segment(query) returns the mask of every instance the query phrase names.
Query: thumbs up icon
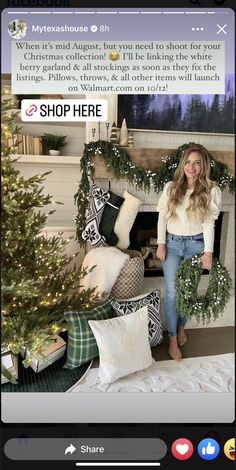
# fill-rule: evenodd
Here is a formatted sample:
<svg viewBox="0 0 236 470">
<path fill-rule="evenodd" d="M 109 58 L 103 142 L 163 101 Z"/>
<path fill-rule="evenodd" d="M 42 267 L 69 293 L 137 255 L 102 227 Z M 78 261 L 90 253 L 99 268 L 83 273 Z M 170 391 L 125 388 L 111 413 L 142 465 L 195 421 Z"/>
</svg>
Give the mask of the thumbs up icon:
<svg viewBox="0 0 236 470">
<path fill-rule="evenodd" d="M 218 455 L 220 450 L 219 444 L 214 439 L 208 438 L 206 439 L 204 439 L 199 443 L 198 448 L 198 452 L 199 456 L 205 460 L 211 460 L 215 459 Z"/>
<path fill-rule="evenodd" d="M 207 445 L 206 449 L 204 446 L 202 449 L 202 454 L 204 455 L 208 454 L 209 455 L 214 454 L 215 450 L 215 446 L 212 445 L 211 442 L 208 442 Z"/>
</svg>

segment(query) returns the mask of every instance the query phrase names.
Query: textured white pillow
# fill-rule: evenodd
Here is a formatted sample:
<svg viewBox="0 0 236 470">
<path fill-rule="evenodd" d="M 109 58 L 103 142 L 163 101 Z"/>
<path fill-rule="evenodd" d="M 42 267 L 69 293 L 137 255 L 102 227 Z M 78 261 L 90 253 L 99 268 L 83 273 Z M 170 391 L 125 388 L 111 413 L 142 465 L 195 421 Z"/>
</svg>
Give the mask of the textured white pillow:
<svg viewBox="0 0 236 470">
<path fill-rule="evenodd" d="M 124 201 L 121 206 L 116 220 L 114 228 L 114 232 L 118 238 L 118 242 L 116 246 L 119 248 L 124 249 L 128 248 L 130 243 L 129 236 L 130 231 L 132 227 L 142 201 L 136 197 L 132 195 L 125 190 L 123 194 Z"/>
<path fill-rule="evenodd" d="M 126 316 L 114 318 L 106 320 L 88 321 L 96 340 L 99 352 L 99 367 L 97 381 L 104 383 L 111 383 L 119 378 L 140 370 L 148 368 L 153 362 L 149 343 L 148 324 L 148 308 L 145 306 L 140 309 Z"/>
</svg>

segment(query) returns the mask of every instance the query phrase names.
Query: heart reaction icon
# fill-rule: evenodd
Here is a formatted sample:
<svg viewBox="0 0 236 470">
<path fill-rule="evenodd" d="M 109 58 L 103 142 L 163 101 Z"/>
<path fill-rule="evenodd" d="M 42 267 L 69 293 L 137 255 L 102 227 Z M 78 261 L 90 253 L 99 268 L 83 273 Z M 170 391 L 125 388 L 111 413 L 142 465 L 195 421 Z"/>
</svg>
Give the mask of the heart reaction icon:
<svg viewBox="0 0 236 470">
<path fill-rule="evenodd" d="M 176 459 L 181 460 L 186 460 L 190 458 L 192 456 L 194 448 L 193 447 L 192 442 L 185 438 L 178 438 L 172 445 L 171 450 L 172 454 Z"/>
</svg>

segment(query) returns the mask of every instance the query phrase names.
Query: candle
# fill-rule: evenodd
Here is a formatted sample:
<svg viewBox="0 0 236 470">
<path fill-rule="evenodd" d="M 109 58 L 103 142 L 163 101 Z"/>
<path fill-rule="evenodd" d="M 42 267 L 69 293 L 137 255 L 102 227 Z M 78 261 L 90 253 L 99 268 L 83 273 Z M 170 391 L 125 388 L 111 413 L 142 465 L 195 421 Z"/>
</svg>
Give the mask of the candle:
<svg viewBox="0 0 236 470">
<path fill-rule="evenodd" d="M 106 123 L 107 133 L 107 142 L 108 140 L 108 132 L 110 124 L 109 122 Z"/>
<path fill-rule="evenodd" d="M 99 141 L 101 136 L 100 135 L 100 122 L 98 122 L 98 139 Z"/>
</svg>

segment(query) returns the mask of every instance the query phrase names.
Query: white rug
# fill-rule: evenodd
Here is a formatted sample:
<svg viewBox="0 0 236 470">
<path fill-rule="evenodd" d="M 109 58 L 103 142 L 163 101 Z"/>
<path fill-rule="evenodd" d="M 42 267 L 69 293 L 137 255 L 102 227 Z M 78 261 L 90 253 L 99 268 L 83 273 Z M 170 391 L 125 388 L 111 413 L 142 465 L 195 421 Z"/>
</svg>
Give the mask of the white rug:
<svg viewBox="0 0 236 470">
<path fill-rule="evenodd" d="M 125 392 L 189 392 L 234 392 L 234 353 L 227 354 L 192 358 L 182 359 L 181 363 L 172 360 L 162 361 L 155 361 L 148 369 L 131 374 L 123 378 L 119 379 L 112 384 L 102 384 L 96 383 L 98 368 L 90 368 L 83 378 L 67 391 L 70 392 Z"/>
</svg>

